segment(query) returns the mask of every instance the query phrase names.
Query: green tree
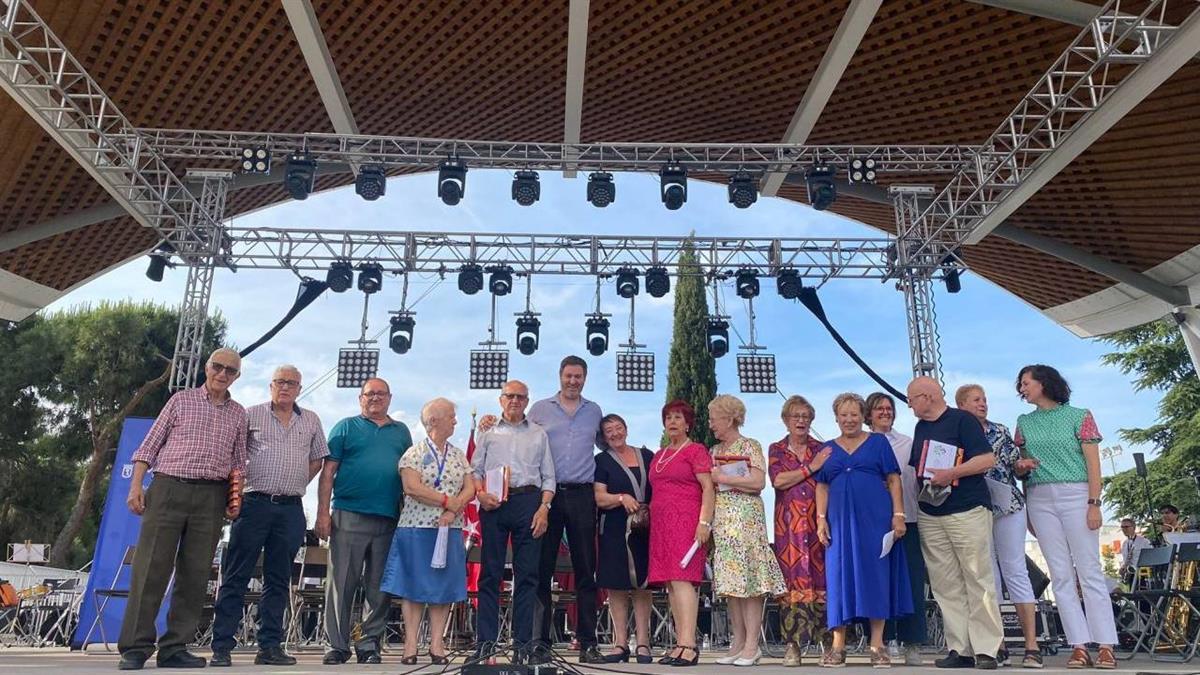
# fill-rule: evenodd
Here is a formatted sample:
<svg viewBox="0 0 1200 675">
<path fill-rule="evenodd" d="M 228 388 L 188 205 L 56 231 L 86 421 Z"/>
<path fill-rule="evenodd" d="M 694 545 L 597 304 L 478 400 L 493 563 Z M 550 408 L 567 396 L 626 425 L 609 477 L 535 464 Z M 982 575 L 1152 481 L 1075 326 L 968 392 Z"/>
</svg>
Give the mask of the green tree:
<svg viewBox="0 0 1200 675">
<path fill-rule="evenodd" d="M 697 414 L 691 437 L 709 447 L 716 443 L 709 427 L 707 405 L 716 396 L 717 384 L 714 359 L 707 350 L 706 334 L 709 314 L 706 300 L 704 276 L 696 258 L 693 246 L 689 239 L 681 249 L 674 299 L 673 333 L 668 366 L 667 401 L 681 399 L 688 402 Z"/>
<path fill-rule="evenodd" d="M 155 416 L 168 398 L 166 387 L 178 324 L 178 311 L 157 305 L 122 302 L 80 307 L 43 317 L 38 315 L 8 330 L 0 344 L 0 359 L 18 372 L 0 375 L 0 402 L 18 405 L 29 415 L 29 421 L 14 420 L 9 410 L 0 411 L 0 457 L 11 486 L 0 497 L 0 537 L 0 541 L 30 539 L 45 541 L 55 532 L 50 562 L 57 566 L 77 566 L 91 557 L 105 485 L 123 422 L 127 416 Z M 225 322 L 218 317 L 209 320 L 205 353 L 224 342 Z"/>
<path fill-rule="evenodd" d="M 1150 507 L 1155 509 L 1163 503 L 1173 503 L 1185 514 L 1200 514 L 1200 493 L 1192 476 L 1200 471 L 1200 381 L 1176 326 L 1170 320 L 1161 320 L 1112 334 L 1101 339 L 1120 349 L 1103 357 L 1104 363 L 1118 366 L 1124 374 L 1132 374 L 1136 390 L 1152 389 L 1165 392 L 1157 407 L 1158 419 L 1151 427 L 1121 429 L 1118 436 L 1126 442 L 1153 445 L 1158 456 L 1147 464 Z M 1131 469 L 1106 480 L 1105 490 L 1106 500 L 1116 508 L 1118 514 L 1144 514 L 1147 508 L 1146 490 L 1141 480 Z"/>
</svg>

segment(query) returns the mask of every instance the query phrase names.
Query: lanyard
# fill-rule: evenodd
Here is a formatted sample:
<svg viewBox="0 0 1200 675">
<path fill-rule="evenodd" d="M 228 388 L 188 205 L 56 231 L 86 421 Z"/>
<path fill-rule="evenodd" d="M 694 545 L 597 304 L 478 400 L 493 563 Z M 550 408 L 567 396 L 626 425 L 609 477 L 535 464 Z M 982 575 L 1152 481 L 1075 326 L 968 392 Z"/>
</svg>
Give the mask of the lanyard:
<svg viewBox="0 0 1200 675">
<path fill-rule="evenodd" d="M 447 450 L 439 455 L 437 450 L 428 436 L 425 440 L 428 451 L 431 452 L 437 465 L 437 473 L 433 485 L 435 489 L 440 489 L 443 475 L 446 465 L 448 457 L 448 451 L 449 447 L 447 444 Z"/>
</svg>

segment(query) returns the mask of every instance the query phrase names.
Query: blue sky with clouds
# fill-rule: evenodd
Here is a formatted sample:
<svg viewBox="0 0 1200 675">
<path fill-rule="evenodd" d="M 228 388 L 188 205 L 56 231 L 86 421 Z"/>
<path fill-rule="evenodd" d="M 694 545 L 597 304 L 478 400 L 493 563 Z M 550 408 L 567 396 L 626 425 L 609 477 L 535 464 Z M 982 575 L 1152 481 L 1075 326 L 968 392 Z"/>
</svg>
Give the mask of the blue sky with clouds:
<svg viewBox="0 0 1200 675">
<path fill-rule="evenodd" d="M 688 203 L 678 211 L 667 211 L 659 201 L 657 175 L 617 175 L 618 201 L 602 210 L 585 202 L 586 176 L 570 180 L 553 173 L 542 173 L 542 201 L 529 208 L 510 201 L 510 172 L 476 170 L 469 173 L 465 200 L 457 207 L 444 206 L 437 197 L 433 174 L 390 179 L 387 196 L 375 202 L 363 201 L 348 187 L 238 217 L 238 226 L 382 230 L 680 236 L 694 230 L 698 235 L 762 237 L 874 237 L 881 233 L 858 223 L 781 199 L 763 199 L 746 211 L 727 204 L 725 187 L 691 180 Z M 939 284 L 936 298 L 947 390 L 970 381 L 987 389 L 993 420 L 1010 425 L 1029 407 L 1017 398 L 1012 384 L 1020 366 L 1039 361 L 1057 366 L 1073 385 L 1075 404 L 1092 409 L 1108 444 L 1118 443 L 1117 428 L 1148 425 L 1154 421 L 1157 392 L 1135 392 L 1126 376 L 1099 361 L 1107 345 L 1074 337 L 1028 305 L 980 277 L 967 274 L 960 294 L 950 296 Z M 660 436 L 672 318 L 672 296 L 656 300 L 643 293 L 637 300 L 637 338 L 658 356 L 655 393 L 617 392 L 614 350 L 593 358 L 584 349 L 584 315 L 594 301 L 594 282 L 582 277 L 551 276 L 533 279 L 532 308 L 542 314 L 541 346 L 534 356 L 516 352 L 514 313 L 524 309 L 524 281 L 498 304 L 498 333 L 510 346 L 510 376 L 527 381 L 535 399 L 556 393 L 558 360 L 569 352 L 586 356 L 591 368 L 584 395 L 628 419 L 632 443 L 654 446 Z M 422 437 L 418 417 L 422 403 L 435 396 L 446 396 L 459 405 L 458 443 L 465 445 L 471 409 L 481 414 L 498 410 L 497 393 L 467 388 L 467 352 L 486 337 L 490 308 L 487 292 L 468 297 L 457 291 L 454 278 L 413 275 L 409 295 L 417 321 L 412 351 L 396 356 L 383 345 L 379 374 L 392 384 L 394 414 Z M 327 429 L 340 418 L 357 413 L 356 391 L 313 384 L 336 365 L 337 350 L 358 336 L 363 295 L 355 291 L 326 294 L 247 360 L 233 394 L 245 405 L 265 401 L 273 367 L 284 362 L 300 367 L 307 386 L 302 404 L 317 410 Z M 755 306 L 758 341 L 777 357 L 780 390 L 804 395 L 818 408 L 814 430 L 826 439 L 838 435 L 829 404 L 843 390 L 867 394 L 878 388 L 841 351 L 818 322 L 797 302 L 780 299 L 766 282 Z M 866 361 L 898 389 L 911 377 L 902 296 L 891 283 L 849 279 L 831 281 L 819 293 L 829 318 Z M 249 345 L 281 318 L 296 295 L 297 279 L 287 271 L 218 270 L 211 304 L 229 320 L 229 339 L 237 346 Z M 186 271 L 170 269 L 159 285 L 145 279 L 146 259 L 138 259 L 97 279 L 54 303 L 51 311 L 86 302 L 127 299 L 177 304 L 182 295 Z M 719 391 L 741 396 L 749 409 L 744 433 L 765 443 L 781 438 L 780 395 L 739 394 L 733 354 L 718 361 Z M 369 318 L 372 335 L 387 325 L 387 310 L 399 307 L 400 279 L 388 275 L 382 292 L 372 298 Z M 617 297 L 610 281 L 602 290 L 603 311 L 613 313 L 610 346 L 625 341 L 629 303 Z M 746 309 L 728 287 L 725 296 L 735 329 L 747 335 Z M 915 419 L 901 405 L 896 428 L 910 434 Z M 1115 461 L 1119 470 L 1132 465 L 1131 446 Z"/>
</svg>

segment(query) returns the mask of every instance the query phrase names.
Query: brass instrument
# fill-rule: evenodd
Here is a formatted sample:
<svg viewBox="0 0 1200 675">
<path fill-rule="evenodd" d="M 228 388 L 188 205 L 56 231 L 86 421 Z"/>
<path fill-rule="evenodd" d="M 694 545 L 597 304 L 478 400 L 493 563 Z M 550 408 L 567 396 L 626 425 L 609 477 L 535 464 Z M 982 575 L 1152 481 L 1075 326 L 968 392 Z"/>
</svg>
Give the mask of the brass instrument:
<svg viewBox="0 0 1200 675">
<path fill-rule="evenodd" d="M 1188 609 L 1187 599 L 1179 597 L 1169 597 L 1163 627 L 1158 640 L 1154 647 L 1155 651 L 1178 651 L 1186 648 L 1190 644 L 1191 620 L 1192 612 Z M 1185 593 L 1191 590 L 1195 583 L 1200 562 L 1192 561 L 1175 564 L 1172 571 L 1169 588 Z"/>
</svg>

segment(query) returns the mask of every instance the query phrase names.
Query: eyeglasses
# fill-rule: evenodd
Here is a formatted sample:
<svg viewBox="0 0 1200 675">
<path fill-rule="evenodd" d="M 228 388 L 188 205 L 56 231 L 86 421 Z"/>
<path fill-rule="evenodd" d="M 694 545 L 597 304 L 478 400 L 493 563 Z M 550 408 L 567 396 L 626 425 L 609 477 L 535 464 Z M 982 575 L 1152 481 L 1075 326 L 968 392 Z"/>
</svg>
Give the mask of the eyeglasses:
<svg viewBox="0 0 1200 675">
<path fill-rule="evenodd" d="M 800 421 L 810 421 L 813 419 L 812 415 L 805 413 L 794 413 L 786 416 L 787 420 Z"/>
<path fill-rule="evenodd" d="M 298 388 L 301 384 L 298 380 L 282 379 L 273 379 L 273 384 L 280 388 L 288 387 L 289 388 Z"/>
<path fill-rule="evenodd" d="M 528 398 L 527 394 L 513 393 L 502 393 L 501 396 L 508 400 L 527 400 Z"/>
<path fill-rule="evenodd" d="M 224 364 L 218 362 L 212 361 L 208 365 L 216 375 L 223 372 L 231 376 L 236 376 L 240 373 L 240 369 L 237 367 Z"/>
<path fill-rule="evenodd" d="M 362 397 L 370 399 L 371 398 L 386 398 L 390 396 L 390 392 L 367 391 L 361 394 Z"/>
</svg>

